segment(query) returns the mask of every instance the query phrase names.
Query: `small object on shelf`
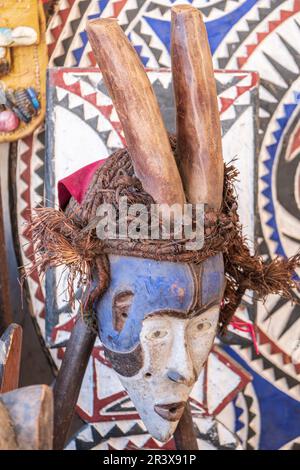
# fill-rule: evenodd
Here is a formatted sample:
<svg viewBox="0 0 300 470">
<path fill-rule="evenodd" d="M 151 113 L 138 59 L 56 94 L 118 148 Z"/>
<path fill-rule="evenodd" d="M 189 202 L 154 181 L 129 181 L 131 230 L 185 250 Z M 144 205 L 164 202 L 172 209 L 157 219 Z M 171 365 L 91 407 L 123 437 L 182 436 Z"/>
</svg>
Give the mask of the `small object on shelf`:
<svg viewBox="0 0 300 470">
<path fill-rule="evenodd" d="M 10 70 L 10 66 L 9 62 L 4 59 L 0 59 L 0 77 L 4 76 L 9 74 Z"/>
<path fill-rule="evenodd" d="M 16 105 L 16 103 L 14 94 L 14 90 L 11 88 L 9 88 L 5 90 L 6 100 L 10 101 L 13 105 Z"/>
<path fill-rule="evenodd" d="M 32 118 L 32 115 L 27 108 L 23 102 L 19 99 L 18 98 L 18 91 L 16 92 L 10 88 L 5 91 L 6 99 L 6 106 L 13 111 L 20 120 L 26 123 L 30 122 Z M 22 90 L 19 91 L 23 91 L 23 88 Z"/>
<path fill-rule="evenodd" d="M 36 44 L 38 35 L 36 31 L 33 28 L 25 26 L 20 26 L 13 29 L 5 27 L 0 27 L 0 46 L 4 47 L 21 46 L 27 46 L 31 45 Z"/>
<path fill-rule="evenodd" d="M 14 93 L 16 105 L 21 112 L 26 116 L 29 118 L 32 118 L 36 111 L 28 94 L 26 90 L 27 89 L 19 89 L 14 92 Z"/>
<path fill-rule="evenodd" d="M 8 47 L 12 42 L 12 28 L 2 27 L 0 29 L 0 46 L 3 47 Z"/>
<path fill-rule="evenodd" d="M 26 90 L 28 95 L 35 110 L 38 110 L 40 108 L 40 104 L 36 93 L 34 89 L 35 88 L 30 87 Z"/>
<path fill-rule="evenodd" d="M 0 47 L 0 77 L 7 75 L 10 72 L 11 68 L 11 63 L 10 52 L 8 48 L 6 47 Z"/>
<path fill-rule="evenodd" d="M 26 114 L 23 113 L 22 110 L 21 110 L 15 106 L 14 105 L 11 109 L 16 115 L 19 119 L 27 124 L 31 121 L 31 117 L 30 117 Z"/>
<path fill-rule="evenodd" d="M 15 113 L 10 109 L 6 109 L 6 110 L 0 112 L 0 132 L 11 132 L 18 128 L 20 122 L 19 119 Z"/>
<path fill-rule="evenodd" d="M 6 105 L 7 100 L 6 95 L 5 89 L 4 88 L 1 82 L 0 83 L 0 104 L 2 105 Z"/>
<path fill-rule="evenodd" d="M 27 106 L 18 108 L 11 101 L 5 106 L 14 112 L 21 121 L 19 127 L 13 132 L 0 132 L 0 143 L 5 142 L 13 142 L 23 138 L 31 134 L 41 123 L 44 117 L 46 105 L 46 69 L 48 61 L 47 47 L 45 38 L 46 26 L 45 16 L 43 6 L 43 2 L 39 0 L 0 0 L 0 48 L 2 45 L 1 40 L 6 46 L 10 65 L 9 73 L 6 73 L 8 69 L 8 63 L 3 64 L 2 73 L 5 75 L 0 75 L 0 88 L 2 84 L 5 90 L 11 88 L 14 92 L 18 89 L 34 88 L 40 105 L 38 112 L 36 109 L 37 103 L 32 104 L 33 110 L 28 112 Z"/>
</svg>

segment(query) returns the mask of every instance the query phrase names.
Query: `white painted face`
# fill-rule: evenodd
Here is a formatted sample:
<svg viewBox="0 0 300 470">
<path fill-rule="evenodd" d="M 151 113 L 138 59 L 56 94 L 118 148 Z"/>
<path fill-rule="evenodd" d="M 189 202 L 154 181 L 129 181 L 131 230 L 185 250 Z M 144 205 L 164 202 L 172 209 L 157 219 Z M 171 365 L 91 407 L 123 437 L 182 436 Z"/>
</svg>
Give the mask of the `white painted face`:
<svg viewBox="0 0 300 470">
<path fill-rule="evenodd" d="M 173 433 L 182 414 L 191 390 L 207 358 L 217 331 L 220 305 L 224 289 L 224 268 L 222 255 L 216 255 L 198 265 L 194 264 L 163 262 L 139 258 L 110 256 L 111 282 L 105 293 L 94 305 L 98 317 L 99 333 L 106 355 L 127 391 L 150 434 L 159 441 L 167 441 Z"/>
<path fill-rule="evenodd" d="M 181 318 L 168 313 L 164 313 L 151 315 L 144 319 L 140 336 L 140 341 L 143 357 L 143 367 L 133 377 L 126 377 L 118 374 L 121 381 L 127 391 L 150 434 L 157 439 L 164 442 L 168 440 L 174 432 L 182 414 L 192 388 L 198 377 L 211 349 L 217 330 L 219 315 L 219 305 L 214 305 L 202 313 L 191 318 Z"/>
</svg>

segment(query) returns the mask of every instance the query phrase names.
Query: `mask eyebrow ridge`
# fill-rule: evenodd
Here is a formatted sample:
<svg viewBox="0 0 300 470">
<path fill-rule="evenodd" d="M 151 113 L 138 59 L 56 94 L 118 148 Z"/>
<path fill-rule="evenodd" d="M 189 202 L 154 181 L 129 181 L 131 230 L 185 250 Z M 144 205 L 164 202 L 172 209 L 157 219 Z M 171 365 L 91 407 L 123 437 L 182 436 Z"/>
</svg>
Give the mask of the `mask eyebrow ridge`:
<svg viewBox="0 0 300 470">
<path fill-rule="evenodd" d="M 215 306 L 220 306 L 220 304 L 218 300 L 214 299 L 214 300 L 207 304 L 203 306 L 199 309 L 193 312 L 192 311 L 189 315 L 188 314 L 189 318 L 193 318 L 197 316 L 199 316 L 204 313 L 211 308 Z"/>
</svg>

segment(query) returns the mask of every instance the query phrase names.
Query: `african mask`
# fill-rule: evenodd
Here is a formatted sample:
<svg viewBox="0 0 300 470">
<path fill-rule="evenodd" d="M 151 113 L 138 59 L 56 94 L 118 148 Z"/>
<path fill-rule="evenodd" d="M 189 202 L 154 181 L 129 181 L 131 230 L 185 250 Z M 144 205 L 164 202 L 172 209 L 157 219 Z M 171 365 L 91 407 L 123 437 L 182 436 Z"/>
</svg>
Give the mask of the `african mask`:
<svg viewBox="0 0 300 470">
<path fill-rule="evenodd" d="M 100 337 L 108 357 L 149 431 L 154 437 L 162 441 L 168 440 L 174 431 L 182 414 L 190 392 L 208 356 L 218 328 L 220 304 L 224 290 L 224 270 L 222 253 L 199 264 L 170 262 L 137 257 L 109 255 L 110 283 L 104 295 L 93 303 L 97 314 Z M 177 161 L 175 162 L 157 103 L 146 75 L 133 49 L 115 20 L 101 20 L 88 24 L 89 38 L 104 80 L 120 118 L 135 172 L 143 187 L 156 203 L 164 204 L 205 203 L 210 208 L 218 210 L 221 206 L 223 185 L 223 167 L 220 128 L 214 79 L 210 53 L 205 28 L 198 10 L 187 6 L 176 6 L 172 12 L 172 66 L 177 116 Z"/>
<path fill-rule="evenodd" d="M 94 304 L 98 319 L 100 339 L 105 347 L 105 351 L 121 381 L 134 403 L 149 432 L 159 440 L 166 441 L 172 435 L 180 418 L 192 387 L 196 381 L 211 348 L 218 326 L 220 304 L 223 292 L 224 276 L 222 256 L 218 255 L 208 259 L 200 265 L 166 262 L 130 257 L 110 256 L 110 269 L 111 281 L 106 293 Z"/>
</svg>

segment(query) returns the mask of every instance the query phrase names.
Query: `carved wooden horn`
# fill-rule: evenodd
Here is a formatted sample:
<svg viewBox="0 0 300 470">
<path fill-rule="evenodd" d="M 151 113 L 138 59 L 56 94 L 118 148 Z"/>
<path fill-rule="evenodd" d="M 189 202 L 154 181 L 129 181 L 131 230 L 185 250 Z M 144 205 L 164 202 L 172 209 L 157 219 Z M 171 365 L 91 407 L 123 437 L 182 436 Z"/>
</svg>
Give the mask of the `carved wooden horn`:
<svg viewBox="0 0 300 470">
<path fill-rule="evenodd" d="M 173 155 L 157 101 L 149 80 L 137 54 L 116 20 L 111 18 L 98 20 L 88 23 L 87 30 L 89 39 L 98 64 L 103 75 L 103 79 L 114 104 L 123 128 L 128 149 L 133 161 L 135 173 L 142 183 L 144 190 L 148 192 L 157 203 L 164 203 L 171 204 L 175 203 L 184 204 L 185 197 L 179 172 Z"/>
<path fill-rule="evenodd" d="M 173 79 L 177 116 L 177 140 L 178 162 L 179 169 L 188 202 L 195 203 L 207 203 L 210 208 L 220 209 L 222 200 L 224 169 L 222 154 L 221 132 L 216 89 L 211 56 L 206 30 L 200 12 L 195 8 L 188 5 L 179 5 L 172 8 L 171 54 Z"/>
</svg>

